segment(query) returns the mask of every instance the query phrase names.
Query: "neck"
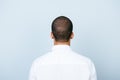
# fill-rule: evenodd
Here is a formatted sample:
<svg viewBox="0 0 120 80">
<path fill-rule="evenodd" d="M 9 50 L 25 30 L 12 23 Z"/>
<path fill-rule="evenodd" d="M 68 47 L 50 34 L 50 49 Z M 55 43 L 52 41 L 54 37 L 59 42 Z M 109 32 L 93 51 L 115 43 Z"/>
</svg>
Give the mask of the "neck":
<svg viewBox="0 0 120 80">
<path fill-rule="evenodd" d="M 54 39 L 54 45 L 66 45 L 70 46 L 70 40 L 66 42 L 55 41 Z"/>
</svg>

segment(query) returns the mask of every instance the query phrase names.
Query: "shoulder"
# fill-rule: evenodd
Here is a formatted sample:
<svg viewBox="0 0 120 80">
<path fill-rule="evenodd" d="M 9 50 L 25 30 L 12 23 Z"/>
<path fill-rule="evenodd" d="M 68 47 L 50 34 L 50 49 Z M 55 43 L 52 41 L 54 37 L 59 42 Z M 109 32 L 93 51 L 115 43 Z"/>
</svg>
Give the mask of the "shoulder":
<svg viewBox="0 0 120 80">
<path fill-rule="evenodd" d="M 79 63 L 84 63 L 89 64 L 93 63 L 91 59 L 89 57 L 85 56 L 82 55 L 82 54 L 72 51 L 71 56 L 75 58 L 73 59 L 77 60 L 75 61 Z"/>
<path fill-rule="evenodd" d="M 34 65 L 41 64 L 43 63 L 51 57 L 48 56 L 51 56 L 51 52 L 47 52 L 49 53 L 46 53 L 36 58 L 33 62 Z"/>
</svg>

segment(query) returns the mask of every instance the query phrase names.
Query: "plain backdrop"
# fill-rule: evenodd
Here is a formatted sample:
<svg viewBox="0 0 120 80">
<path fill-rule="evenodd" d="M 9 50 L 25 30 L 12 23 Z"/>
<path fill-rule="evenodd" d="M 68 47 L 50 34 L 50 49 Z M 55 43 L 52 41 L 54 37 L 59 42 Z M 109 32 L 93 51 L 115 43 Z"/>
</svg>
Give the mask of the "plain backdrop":
<svg viewBox="0 0 120 80">
<path fill-rule="evenodd" d="M 97 72 L 98 80 L 120 80 L 120 1 L 118 0 L 0 0 L 0 80 L 28 80 L 29 70 L 33 60 L 51 50 L 51 48 L 53 45 L 52 41 L 50 37 L 51 27 L 51 23 L 53 19 L 59 16 L 65 16 L 69 17 L 72 21 L 74 25 L 74 30 L 75 36 L 71 44 L 71 48 L 75 51 L 81 54 L 90 58 L 94 63 L 96 67 Z"/>
</svg>

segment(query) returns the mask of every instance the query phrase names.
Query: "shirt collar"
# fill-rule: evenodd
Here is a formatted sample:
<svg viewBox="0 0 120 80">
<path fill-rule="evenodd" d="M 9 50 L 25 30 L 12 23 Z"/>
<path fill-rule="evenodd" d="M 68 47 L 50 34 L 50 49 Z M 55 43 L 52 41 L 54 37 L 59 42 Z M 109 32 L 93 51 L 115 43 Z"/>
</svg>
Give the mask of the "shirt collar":
<svg viewBox="0 0 120 80">
<path fill-rule="evenodd" d="M 61 52 L 62 51 L 71 50 L 70 46 L 68 45 L 55 45 L 52 47 L 52 51 L 60 51 Z"/>
</svg>

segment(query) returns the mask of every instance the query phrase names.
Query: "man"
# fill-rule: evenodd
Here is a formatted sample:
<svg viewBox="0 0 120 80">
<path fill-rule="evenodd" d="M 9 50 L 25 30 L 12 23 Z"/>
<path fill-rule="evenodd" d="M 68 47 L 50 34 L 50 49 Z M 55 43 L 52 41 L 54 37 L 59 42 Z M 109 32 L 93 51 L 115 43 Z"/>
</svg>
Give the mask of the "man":
<svg viewBox="0 0 120 80">
<path fill-rule="evenodd" d="M 70 19 L 64 16 L 59 16 L 61 17 L 57 17 L 52 23 L 52 29 L 51 36 L 53 40 L 54 38 L 54 46 L 52 47 L 52 51 L 38 58 L 33 62 L 30 72 L 29 80 L 97 80 L 96 77 L 96 73 L 94 65 L 91 60 L 86 57 L 82 56 L 83 55 L 78 54 L 71 50 L 70 45 L 70 41 L 73 37 L 74 35 L 72 31 L 73 29 L 73 25 Z"/>
</svg>

